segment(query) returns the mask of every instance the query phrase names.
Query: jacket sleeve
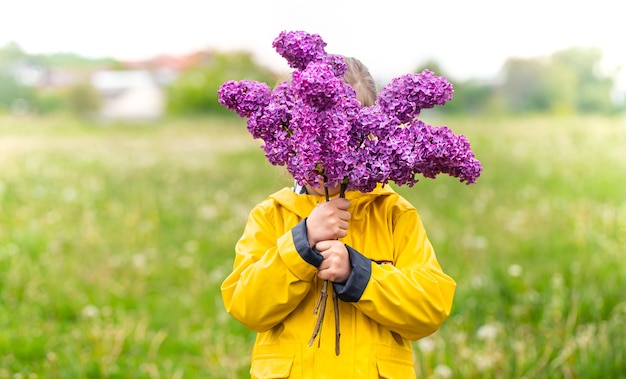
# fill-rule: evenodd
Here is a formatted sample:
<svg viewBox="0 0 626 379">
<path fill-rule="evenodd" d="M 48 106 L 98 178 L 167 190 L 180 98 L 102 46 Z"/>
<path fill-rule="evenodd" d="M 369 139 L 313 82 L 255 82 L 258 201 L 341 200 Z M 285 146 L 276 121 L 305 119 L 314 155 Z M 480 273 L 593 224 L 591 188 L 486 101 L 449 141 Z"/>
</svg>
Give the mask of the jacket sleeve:
<svg viewBox="0 0 626 379">
<path fill-rule="evenodd" d="M 360 297 L 349 299 L 356 308 L 378 323 L 410 340 L 417 340 L 436 331 L 450 314 L 456 285 L 455 281 L 442 271 L 418 214 L 414 208 L 403 212 L 397 219 L 393 228 L 393 239 L 395 254 L 395 264 L 378 264 L 367 259 L 360 253 L 352 249 L 351 258 L 354 267 L 356 262 L 356 273 L 363 276 L 370 272 L 369 279 L 354 280 L 352 284 L 358 287 L 348 288 L 334 288 L 353 296 L 360 293 Z M 350 278 L 346 284 L 351 285 Z M 356 261 L 352 256 L 357 255 Z"/>
<path fill-rule="evenodd" d="M 235 248 L 236 254 L 232 273 L 226 278 L 221 287 L 223 301 L 227 312 L 250 329 L 260 332 L 268 330 L 284 320 L 298 305 L 309 291 L 315 276 L 322 258 L 320 254 L 309 247 L 304 220 L 291 230 L 280 234 L 273 218 L 271 207 L 257 206 L 250 214 L 244 231 Z"/>
</svg>

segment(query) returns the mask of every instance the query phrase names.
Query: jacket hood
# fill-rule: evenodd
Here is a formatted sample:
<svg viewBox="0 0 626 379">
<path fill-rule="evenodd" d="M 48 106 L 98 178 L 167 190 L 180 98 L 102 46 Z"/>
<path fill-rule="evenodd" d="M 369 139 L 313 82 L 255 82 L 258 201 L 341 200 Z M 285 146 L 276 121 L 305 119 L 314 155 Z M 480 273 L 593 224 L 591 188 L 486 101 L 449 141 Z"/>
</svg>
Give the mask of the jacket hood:
<svg viewBox="0 0 626 379">
<path fill-rule="evenodd" d="M 325 196 L 302 194 L 297 194 L 290 188 L 284 188 L 268 197 L 275 201 L 283 207 L 302 218 L 307 217 L 315 206 L 325 201 Z M 347 191 L 345 196 L 351 203 L 351 208 L 355 206 L 365 206 L 373 201 L 380 196 L 388 196 L 396 193 L 389 185 L 380 184 L 372 191 L 367 193 L 363 193 L 359 191 Z"/>
</svg>

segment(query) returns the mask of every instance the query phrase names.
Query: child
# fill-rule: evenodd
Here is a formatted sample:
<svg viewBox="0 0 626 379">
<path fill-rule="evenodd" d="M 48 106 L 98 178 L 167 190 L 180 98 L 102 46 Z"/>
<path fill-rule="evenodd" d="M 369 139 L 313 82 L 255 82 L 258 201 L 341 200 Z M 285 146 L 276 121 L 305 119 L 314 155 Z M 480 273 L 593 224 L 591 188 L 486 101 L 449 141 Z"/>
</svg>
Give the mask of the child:
<svg viewBox="0 0 626 379">
<path fill-rule="evenodd" d="M 442 271 L 416 209 L 388 186 L 379 185 L 371 192 L 347 191 L 344 198 L 338 197 L 339 188 L 329 188 L 330 201 L 326 201 L 324 187 L 307 185 L 281 189 L 252 209 L 243 233 L 235 248 L 236 254 L 233 271 L 223 282 L 221 289 L 226 310 L 244 325 L 258 333 L 252 354 L 251 378 L 416 378 L 411 342 L 434 333 L 450 314 L 456 283 Z M 343 80 L 353 87 L 362 106 L 372 105 L 377 97 L 374 80 L 361 62 L 353 58 L 345 58 L 348 69 Z M 332 282 L 331 290 L 339 299 L 338 313 L 332 305 L 326 307 L 323 326 L 315 343 L 308 346 L 317 319 L 314 313 L 325 280 Z M 340 321 L 340 354 L 336 354 L 335 316 Z"/>
</svg>

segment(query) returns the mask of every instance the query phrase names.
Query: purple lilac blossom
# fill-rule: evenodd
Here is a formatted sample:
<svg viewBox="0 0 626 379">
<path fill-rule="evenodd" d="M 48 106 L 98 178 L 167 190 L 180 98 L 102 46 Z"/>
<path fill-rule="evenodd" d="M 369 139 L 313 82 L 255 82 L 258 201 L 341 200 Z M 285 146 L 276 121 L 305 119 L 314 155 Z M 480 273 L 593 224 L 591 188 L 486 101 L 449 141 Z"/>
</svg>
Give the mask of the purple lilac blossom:
<svg viewBox="0 0 626 379">
<path fill-rule="evenodd" d="M 238 82 L 230 80 L 224 83 L 218 90 L 218 99 L 219 103 L 228 109 L 235 110 L 238 115 L 243 118 L 249 117 L 258 112 L 270 102 L 270 87 L 265 83 L 247 80 L 243 80 Z"/>
<path fill-rule="evenodd" d="M 436 76 L 430 71 L 426 69 L 419 74 L 409 74 L 393 79 L 389 84 L 382 88 L 378 96 L 377 103 L 384 114 L 393 115 L 398 119 L 399 123 L 406 123 L 419 116 L 421 110 L 424 109 L 432 108 L 436 105 L 444 105 L 448 100 L 452 99 L 454 91 L 452 86 L 444 76 Z"/>
<path fill-rule="evenodd" d="M 374 106 L 361 108 L 353 88 L 342 81 L 347 68 L 342 56 L 327 55 L 324 50 L 325 44 L 318 35 L 312 35 L 305 32 L 282 32 L 272 44 L 294 69 L 291 82 L 282 82 L 271 92 L 266 84 L 247 81 L 236 82 L 228 81 L 219 90 L 220 103 L 248 120 L 248 129 L 254 138 L 262 139 L 265 156 L 272 165 L 284 165 L 298 183 L 318 186 L 322 179 L 327 187 L 347 183 L 347 190 L 371 191 L 379 184 L 393 183 L 412 186 L 418 182 L 417 175 L 432 179 L 443 173 L 455 177 L 468 184 L 474 183 L 481 173 L 483 167 L 475 157 L 465 136 L 455 134 L 447 127 L 433 127 L 417 119 L 422 109 L 443 105 L 453 97 L 453 87 L 444 77 L 436 76 L 429 70 L 396 78 L 382 89 Z"/>
<path fill-rule="evenodd" d="M 289 32 L 283 31 L 279 35 L 273 42 L 273 46 L 278 53 L 280 55 L 287 60 L 289 66 L 297 70 L 303 70 L 309 63 L 324 60 L 327 56 L 324 49 L 326 44 L 318 34 L 310 34 L 303 31 L 293 31 Z"/>
<path fill-rule="evenodd" d="M 294 108 L 292 115 L 293 137 L 294 145 L 298 147 L 295 156 L 288 169 L 295 179 L 302 183 L 307 182 L 314 186 L 318 186 L 319 179 L 324 179 L 327 186 L 333 186 L 341 183 L 347 175 L 349 167 L 345 160 L 345 155 L 348 150 L 350 138 L 349 132 L 351 127 L 349 112 L 345 112 L 342 107 L 343 103 L 354 104 L 348 101 L 335 103 L 332 107 L 323 109 L 303 103 Z"/>
<path fill-rule="evenodd" d="M 427 178 L 434 178 L 440 174 L 447 174 L 469 184 L 474 183 L 482 171 L 482 167 L 471 151 L 469 142 L 465 136 L 454 134 L 451 129 L 446 126 L 434 127 L 426 124 L 420 120 L 417 120 L 403 128 L 401 138 L 404 142 L 405 149 L 397 157 L 398 162 L 408 168 L 415 174 L 420 174 Z M 412 179 L 407 175 L 392 179 L 398 184 L 407 184 L 411 186 L 417 182 L 416 178 Z"/>
<path fill-rule="evenodd" d="M 265 143 L 262 147 L 269 162 L 274 165 L 281 166 L 285 165 L 290 157 L 293 156 L 295 149 L 292 140 L 293 133 L 290 128 L 292 110 L 294 106 L 295 99 L 290 85 L 286 82 L 282 82 L 273 89 L 270 98 L 270 103 L 261 111 L 249 118 L 247 125 L 250 132 L 254 138 L 262 139 Z"/>
<path fill-rule="evenodd" d="M 347 70 L 347 66 L 343 57 L 338 55 L 329 55 L 324 61 L 331 67 L 333 72 L 336 77 L 341 78 L 343 77 Z"/>
<path fill-rule="evenodd" d="M 293 74 L 292 84 L 294 92 L 298 94 L 304 103 L 320 110 L 323 110 L 333 106 L 337 103 L 339 97 L 345 90 L 342 78 L 335 75 L 331 66 L 323 62 L 311 62 L 303 71 L 295 71 Z"/>
</svg>

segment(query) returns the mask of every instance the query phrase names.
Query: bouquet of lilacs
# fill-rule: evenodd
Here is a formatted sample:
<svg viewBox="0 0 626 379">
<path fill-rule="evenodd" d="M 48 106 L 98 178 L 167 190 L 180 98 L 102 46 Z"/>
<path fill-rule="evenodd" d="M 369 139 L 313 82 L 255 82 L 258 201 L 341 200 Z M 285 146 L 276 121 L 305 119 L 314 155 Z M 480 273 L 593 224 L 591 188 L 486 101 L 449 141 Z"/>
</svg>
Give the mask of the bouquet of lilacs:
<svg viewBox="0 0 626 379">
<path fill-rule="evenodd" d="M 378 183 L 394 182 L 399 185 L 414 185 L 418 180 L 415 175 L 433 179 L 442 172 L 469 184 L 474 183 L 482 171 L 481 164 L 475 157 L 465 136 L 454 134 L 447 126 L 433 127 L 418 119 L 421 110 L 444 104 L 453 97 L 453 88 L 445 77 L 437 76 L 428 70 L 395 78 L 379 92 L 376 105 L 361 108 L 353 88 L 342 81 L 346 68 L 343 57 L 327 54 L 324 49 L 326 44 L 319 35 L 298 31 L 281 33 L 273 42 L 274 49 L 294 68 L 291 80 L 280 83 L 273 90 L 265 83 L 245 80 L 225 82 L 218 91 L 219 103 L 246 119 L 248 130 L 254 138 L 264 140 L 262 147 L 269 162 L 274 165 L 285 166 L 298 183 L 319 186 L 320 181 L 330 188 L 342 184 L 346 190 L 372 191 Z"/>
<path fill-rule="evenodd" d="M 253 138 L 262 140 L 265 156 L 271 164 L 285 167 L 299 184 L 304 185 L 332 187 L 341 186 L 341 197 L 347 189 L 370 193 L 379 183 L 413 186 L 418 180 L 417 175 L 432 179 L 443 172 L 468 184 L 474 183 L 481 173 L 483 167 L 475 157 L 465 136 L 455 134 L 446 126 L 433 127 L 418 119 L 421 110 L 444 104 L 453 97 L 453 88 L 446 78 L 427 70 L 417 74 L 409 74 L 395 78 L 379 91 L 376 103 L 372 106 L 361 107 L 354 89 L 342 80 L 347 67 L 342 56 L 326 54 L 326 44 L 319 35 L 300 31 L 283 32 L 273 41 L 273 46 L 294 70 L 290 81 L 283 81 L 272 89 L 265 83 L 246 80 L 225 82 L 218 91 L 219 103 L 247 120 L 247 127 Z M 322 292 L 321 312 L 311 342 L 315 339 L 321 323 L 326 295 L 326 282 Z"/>
</svg>

